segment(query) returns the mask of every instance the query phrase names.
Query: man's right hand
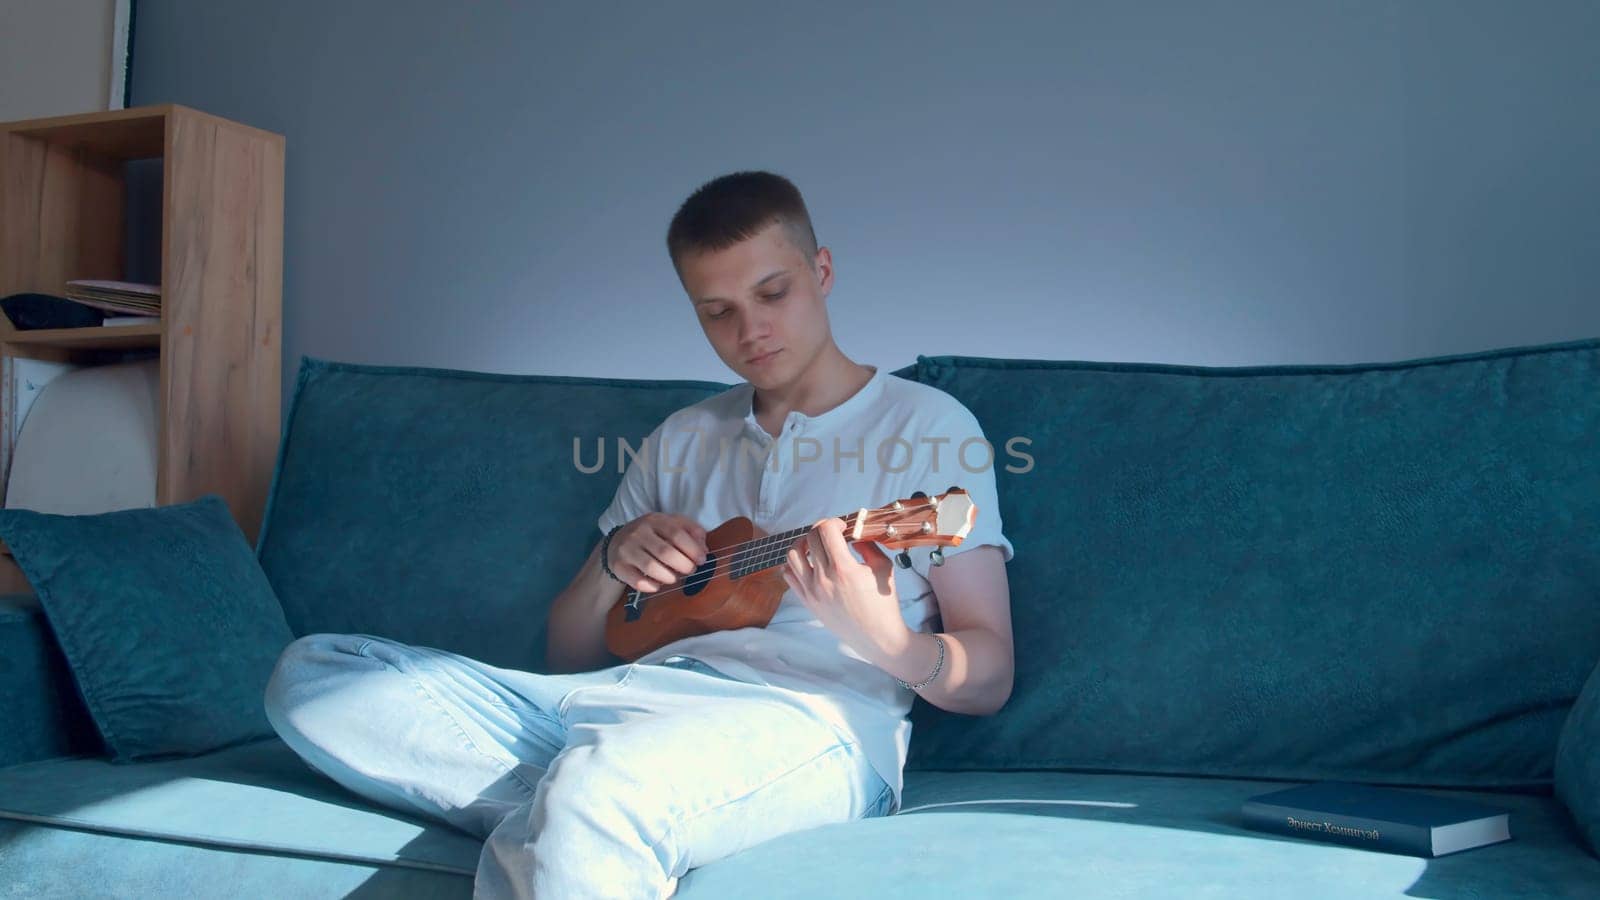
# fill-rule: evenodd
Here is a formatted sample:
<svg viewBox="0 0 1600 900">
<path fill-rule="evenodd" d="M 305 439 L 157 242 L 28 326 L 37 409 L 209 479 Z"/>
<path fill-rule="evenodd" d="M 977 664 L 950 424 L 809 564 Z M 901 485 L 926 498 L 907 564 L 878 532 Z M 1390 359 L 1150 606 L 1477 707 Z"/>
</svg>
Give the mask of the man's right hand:
<svg viewBox="0 0 1600 900">
<path fill-rule="evenodd" d="M 614 534 L 607 548 L 607 562 L 617 577 L 633 588 L 645 593 L 653 592 L 694 572 L 707 559 L 706 530 L 695 521 L 685 516 L 663 513 L 648 513 L 626 524 Z"/>
</svg>

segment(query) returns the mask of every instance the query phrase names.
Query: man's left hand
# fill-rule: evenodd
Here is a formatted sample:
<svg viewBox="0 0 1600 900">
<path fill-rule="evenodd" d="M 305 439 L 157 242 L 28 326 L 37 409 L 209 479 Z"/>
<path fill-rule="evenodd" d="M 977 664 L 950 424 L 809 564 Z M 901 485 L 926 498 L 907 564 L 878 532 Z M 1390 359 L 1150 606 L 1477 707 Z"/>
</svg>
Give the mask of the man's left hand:
<svg viewBox="0 0 1600 900">
<path fill-rule="evenodd" d="M 844 522 L 835 516 L 821 520 L 789 549 L 783 575 L 786 584 L 825 626 L 865 658 L 871 660 L 905 641 L 909 630 L 901 613 L 891 560 L 876 543 L 865 541 L 848 544 L 844 538 Z M 865 561 L 858 561 L 849 548 L 858 547 Z"/>
</svg>

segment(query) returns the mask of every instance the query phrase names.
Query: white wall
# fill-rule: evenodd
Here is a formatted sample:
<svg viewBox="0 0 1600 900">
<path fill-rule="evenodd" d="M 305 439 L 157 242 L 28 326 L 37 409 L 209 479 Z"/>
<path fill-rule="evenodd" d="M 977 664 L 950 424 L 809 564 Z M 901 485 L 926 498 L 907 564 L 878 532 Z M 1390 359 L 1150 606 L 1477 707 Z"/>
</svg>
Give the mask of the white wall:
<svg viewBox="0 0 1600 900">
<path fill-rule="evenodd" d="M 1600 335 L 1600 2 L 1481 0 L 997 0 L 991 3 L 888 0 L 444 3 L 433 0 L 139 0 L 132 102 L 187 104 L 287 135 L 284 331 L 286 396 L 301 353 L 364 362 L 578 375 L 734 378 L 709 349 L 671 268 L 663 238 L 675 206 L 703 181 L 737 168 L 771 168 L 799 184 L 838 270 L 831 306 L 840 347 L 859 361 L 896 368 L 925 353 L 1227 365 L 1378 362 Z"/>
<path fill-rule="evenodd" d="M 119 7 L 125 24 L 128 0 L 0 0 L 0 121 L 97 111 L 122 107 L 121 77 L 113 77 Z"/>
</svg>

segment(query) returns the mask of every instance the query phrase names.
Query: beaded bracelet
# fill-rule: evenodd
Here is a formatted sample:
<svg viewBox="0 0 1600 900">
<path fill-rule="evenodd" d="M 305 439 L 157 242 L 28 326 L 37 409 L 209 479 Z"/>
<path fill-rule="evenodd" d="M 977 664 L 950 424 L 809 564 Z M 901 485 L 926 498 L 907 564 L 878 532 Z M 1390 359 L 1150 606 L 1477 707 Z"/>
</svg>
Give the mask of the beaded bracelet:
<svg viewBox="0 0 1600 900">
<path fill-rule="evenodd" d="M 914 690 L 919 690 L 932 682 L 940 674 L 945 657 L 945 641 L 936 632 L 933 636 L 938 646 L 938 658 L 932 673 L 925 680 L 913 685 L 896 678 L 897 683 L 903 688 Z"/>
<path fill-rule="evenodd" d="M 610 569 L 608 561 L 608 546 L 613 536 L 623 525 L 619 524 L 610 529 L 605 536 L 602 542 L 600 550 L 600 560 L 603 571 L 609 577 L 617 582 L 627 584 Z"/>
</svg>

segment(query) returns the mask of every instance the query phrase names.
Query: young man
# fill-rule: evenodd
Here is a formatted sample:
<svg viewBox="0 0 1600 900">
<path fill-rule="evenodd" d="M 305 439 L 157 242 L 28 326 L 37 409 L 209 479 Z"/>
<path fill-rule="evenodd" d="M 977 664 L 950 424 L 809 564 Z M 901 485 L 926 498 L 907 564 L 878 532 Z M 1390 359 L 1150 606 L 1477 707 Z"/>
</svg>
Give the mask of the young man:
<svg viewBox="0 0 1600 900">
<path fill-rule="evenodd" d="M 1006 563 L 1014 550 L 1000 527 L 993 454 L 972 414 L 946 393 L 847 359 L 832 338 L 826 302 L 834 281 L 830 250 L 817 247 L 804 201 L 790 181 L 769 172 L 739 172 L 708 182 L 683 203 L 668 229 L 668 251 L 712 349 L 745 383 L 669 415 L 644 442 L 598 522 L 602 537 L 549 614 L 549 675 L 501 669 L 458 655 L 362 635 L 310 635 L 288 647 L 268 687 L 268 715 L 278 732 L 311 766 L 365 797 L 447 821 L 487 839 L 474 886 L 477 897 L 666 897 L 684 872 L 792 831 L 898 812 L 913 698 L 966 715 L 994 713 L 1010 695 L 1013 667 Z M 707 530 L 742 515 L 769 534 L 810 526 L 781 558 L 787 590 L 770 624 L 685 638 L 622 665 L 604 646 L 604 617 L 627 587 L 653 592 L 694 571 L 707 557 Z M 874 543 L 847 544 L 838 515 L 954 486 L 966 489 L 979 509 L 973 531 L 936 566 L 929 548 L 910 549 L 898 566 Z"/>
</svg>

